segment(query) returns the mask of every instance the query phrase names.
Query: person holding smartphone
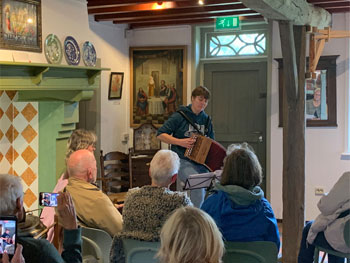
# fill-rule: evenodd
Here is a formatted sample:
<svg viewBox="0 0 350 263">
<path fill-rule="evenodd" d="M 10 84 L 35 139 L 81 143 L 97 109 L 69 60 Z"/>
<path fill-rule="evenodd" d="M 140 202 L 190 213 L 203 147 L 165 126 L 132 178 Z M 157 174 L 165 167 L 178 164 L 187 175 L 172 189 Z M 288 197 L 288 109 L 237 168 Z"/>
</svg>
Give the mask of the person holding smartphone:
<svg viewBox="0 0 350 263">
<path fill-rule="evenodd" d="M 17 242 L 23 246 L 22 253 L 26 263 L 48 263 L 65 263 L 63 262 L 75 263 L 82 262 L 81 247 L 82 249 L 81 230 L 78 226 L 76 220 L 76 214 L 72 199 L 69 193 L 60 193 L 57 199 L 58 203 L 57 209 L 58 215 L 58 222 L 64 227 L 64 232 L 63 251 L 61 256 L 54 246 L 45 239 L 35 239 L 29 234 L 25 234 L 18 230 Z M 23 208 L 23 189 L 20 177 L 7 174 L 0 174 L 0 214 L 3 215 L 16 216 L 19 223 L 25 221 L 25 212 Z"/>
</svg>

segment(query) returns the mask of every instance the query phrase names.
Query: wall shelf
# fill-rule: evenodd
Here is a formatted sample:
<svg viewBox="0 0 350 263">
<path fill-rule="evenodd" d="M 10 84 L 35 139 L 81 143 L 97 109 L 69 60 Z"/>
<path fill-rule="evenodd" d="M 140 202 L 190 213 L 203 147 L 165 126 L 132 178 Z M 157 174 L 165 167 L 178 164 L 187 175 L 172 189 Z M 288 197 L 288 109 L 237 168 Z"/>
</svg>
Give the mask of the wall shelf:
<svg viewBox="0 0 350 263">
<path fill-rule="evenodd" d="M 101 71 L 111 69 L 107 68 L 60 65 L 36 63 L 6 62 L 0 61 L 0 90 L 14 90 L 18 91 L 18 101 L 46 101 L 51 100 L 64 101 L 71 101 L 71 102 L 89 99 L 93 96 L 93 91 L 99 87 Z"/>
</svg>

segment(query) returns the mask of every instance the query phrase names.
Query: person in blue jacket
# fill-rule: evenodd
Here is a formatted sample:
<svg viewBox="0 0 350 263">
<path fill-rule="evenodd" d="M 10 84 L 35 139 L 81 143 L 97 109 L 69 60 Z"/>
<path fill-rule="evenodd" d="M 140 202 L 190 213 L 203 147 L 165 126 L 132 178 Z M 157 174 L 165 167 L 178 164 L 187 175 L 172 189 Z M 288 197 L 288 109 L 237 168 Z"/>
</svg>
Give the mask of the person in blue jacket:
<svg viewBox="0 0 350 263">
<path fill-rule="evenodd" d="M 264 193 L 259 186 L 262 181 L 262 169 L 257 157 L 247 143 L 237 145 L 235 144 L 228 146 L 228 155 L 225 160 L 224 167 L 221 177 L 221 181 L 215 184 L 214 193 L 205 200 L 201 208 L 203 210 L 212 216 L 223 235 L 225 241 L 230 241 L 244 242 L 253 241 L 273 241 L 279 250 L 280 244 L 279 233 L 275 216 L 269 203 L 264 197 Z"/>
<path fill-rule="evenodd" d="M 192 91 L 191 102 L 193 103 L 186 107 L 184 106 L 180 106 L 179 110 L 171 115 L 161 128 L 158 129 L 157 138 L 166 143 L 171 144 L 171 150 L 177 153 L 180 158 L 180 167 L 178 175 L 177 186 L 178 191 L 182 190 L 185 182 L 189 175 L 209 172 L 207 168 L 188 159 L 184 155 L 186 148 L 193 146 L 195 139 L 191 138 L 192 133 L 198 133 L 197 129 L 204 135 L 214 139 L 214 133 L 212 123 L 210 118 L 204 111 L 208 103 L 210 96 L 209 90 L 205 87 L 199 86 Z M 205 193 L 205 189 L 197 189 L 190 192 L 190 198 L 195 207 L 200 207 L 204 200 Z M 196 128 L 191 125 L 178 111 L 182 111 L 191 119 Z"/>
</svg>

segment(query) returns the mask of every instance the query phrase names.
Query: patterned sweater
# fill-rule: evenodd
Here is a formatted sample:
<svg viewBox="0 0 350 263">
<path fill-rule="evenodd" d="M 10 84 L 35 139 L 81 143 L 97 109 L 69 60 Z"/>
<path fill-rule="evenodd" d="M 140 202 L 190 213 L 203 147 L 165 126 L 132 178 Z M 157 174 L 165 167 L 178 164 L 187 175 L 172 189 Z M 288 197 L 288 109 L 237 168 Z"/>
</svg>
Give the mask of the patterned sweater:
<svg viewBox="0 0 350 263">
<path fill-rule="evenodd" d="M 174 192 L 164 187 L 151 186 L 147 185 L 140 188 L 134 188 L 129 190 L 123 208 L 123 228 L 122 232 L 116 234 L 114 237 L 111 253 L 111 262 L 124 262 L 124 256 L 122 250 L 121 238 L 128 238 L 149 241 L 159 241 L 160 230 L 168 217 L 174 210 L 182 206 L 193 205 L 185 193 L 181 192 Z"/>
</svg>

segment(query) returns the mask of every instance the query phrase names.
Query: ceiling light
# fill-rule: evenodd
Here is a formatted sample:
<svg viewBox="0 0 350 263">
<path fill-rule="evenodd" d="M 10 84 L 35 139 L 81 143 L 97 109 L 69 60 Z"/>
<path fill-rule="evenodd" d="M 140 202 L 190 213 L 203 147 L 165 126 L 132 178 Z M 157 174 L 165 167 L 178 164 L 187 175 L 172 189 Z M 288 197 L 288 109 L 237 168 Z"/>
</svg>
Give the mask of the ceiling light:
<svg viewBox="0 0 350 263">
<path fill-rule="evenodd" d="M 204 1 L 203 0 L 199 0 L 198 3 L 200 5 L 204 5 Z"/>
</svg>

